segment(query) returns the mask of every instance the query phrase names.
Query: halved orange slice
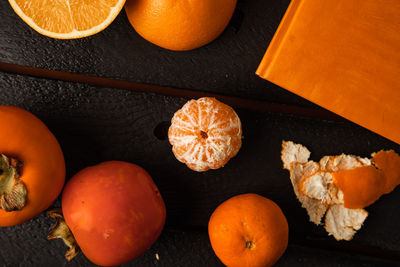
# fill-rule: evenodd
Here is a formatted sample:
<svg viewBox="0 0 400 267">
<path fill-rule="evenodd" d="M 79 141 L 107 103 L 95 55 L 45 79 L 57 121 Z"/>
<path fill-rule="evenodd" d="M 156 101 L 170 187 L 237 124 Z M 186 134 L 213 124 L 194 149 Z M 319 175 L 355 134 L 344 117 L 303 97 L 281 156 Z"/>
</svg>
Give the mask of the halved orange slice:
<svg viewBox="0 0 400 267">
<path fill-rule="evenodd" d="M 61 39 L 72 39 L 86 37 L 98 33 L 107 27 L 116 17 L 124 6 L 125 0 L 9 0 L 10 4 L 16 13 L 31 27 L 38 32 L 49 37 Z"/>
</svg>

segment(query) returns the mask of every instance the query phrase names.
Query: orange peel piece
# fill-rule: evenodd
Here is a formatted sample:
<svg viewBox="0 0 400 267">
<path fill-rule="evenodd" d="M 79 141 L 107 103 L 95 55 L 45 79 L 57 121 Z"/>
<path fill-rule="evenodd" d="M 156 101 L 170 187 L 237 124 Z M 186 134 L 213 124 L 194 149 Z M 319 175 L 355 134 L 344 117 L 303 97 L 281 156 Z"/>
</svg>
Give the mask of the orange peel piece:
<svg viewBox="0 0 400 267">
<path fill-rule="evenodd" d="M 372 154 L 372 161 L 375 166 L 380 169 L 385 173 L 386 181 L 384 192 L 385 195 L 393 191 L 396 186 L 400 184 L 400 157 L 397 153 L 392 150 L 388 151 L 381 151 Z"/>
<path fill-rule="evenodd" d="M 307 211 L 311 221 L 318 225 L 325 214 L 325 228 L 328 233 L 333 235 L 336 240 L 351 240 L 356 232 L 360 229 L 368 214 L 363 208 L 372 204 L 384 194 L 390 193 L 400 182 L 400 156 L 392 150 L 373 153 L 371 159 L 351 155 L 325 156 L 319 162 L 309 161 L 310 152 L 305 146 L 288 141 L 283 141 L 281 156 L 284 168 L 290 171 L 290 177 L 295 194 L 302 205 Z"/>
<path fill-rule="evenodd" d="M 344 204 L 343 196 L 343 192 L 337 188 L 337 187 L 334 183 L 332 176 L 330 172 L 319 171 L 314 174 L 303 179 L 300 185 L 300 191 L 305 195 L 309 197 L 320 201 L 325 204 L 329 205 L 336 204 Z"/>
<path fill-rule="evenodd" d="M 292 183 L 293 188 L 297 198 L 302 205 L 303 208 L 305 208 L 309 216 L 311 222 L 316 223 L 314 224 L 319 225 L 326 211 L 327 207 L 325 204 L 318 200 L 307 196 L 301 193 L 299 185 L 305 177 L 311 176 L 318 171 L 319 167 L 317 163 L 310 160 L 309 162 L 301 164 L 294 164 L 291 170 L 290 179 Z"/>
<path fill-rule="evenodd" d="M 343 192 L 344 202 L 344 207 L 351 209 L 360 209 L 369 206 L 381 197 L 386 183 L 384 172 L 372 166 L 363 166 L 354 169 L 342 170 L 332 173 L 333 180 L 336 186 Z"/>
<path fill-rule="evenodd" d="M 361 227 L 368 215 L 368 212 L 363 209 L 350 209 L 346 208 L 342 205 L 333 205 L 329 207 L 329 208 L 325 216 L 325 225 L 324 227 L 328 233 L 332 234 L 337 241 L 342 240 L 346 240 L 348 241 L 352 239 L 354 235 Z"/>
<path fill-rule="evenodd" d="M 282 144 L 281 158 L 283 163 L 284 168 L 290 171 L 290 179 L 296 196 L 299 201 L 306 210 L 310 219 L 310 221 L 318 225 L 320 224 L 323 217 L 325 213 L 327 208 L 324 204 L 317 200 L 309 197 L 301 193 L 299 186 L 304 178 L 312 175 L 318 171 L 319 167 L 318 163 L 311 161 L 307 161 L 310 155 L 310 151 L 305 147 L 299 144 L 295 144 L 294 142 L 290 141 L 283 141 Z"/>
<path fill-rule="evenodd" d="M 282 144 L 281 158 L 283 162 L 283 168 L 290 170 L 290 178 L 295 193 L 302 206 L 306 209 L 310 219 L 314 223 L 319 225 L 325 214 L 325 228 L 328 233 L 332 235 L 338 240 L 351 240 L 356 232 L 362 225 L 364 221 L 368 216 L 368 212 L 362 209 L 348 209 L 343 206 L 344 200 L 343 193 L 335 184 L 333 180 L 332 173 L 340 170 L 347 170 L 372 164 L 368 158 L 362 158 L 352 155 L 325 156 L 318 162 L 308 160 L 310 153 L 308 149 L 300 144 L 296 144 L 290 141 L 283 141 Z"/>
<path fill-rule="evenodd" d="M 305 147 L 299 144 L 295 144 L 294 142 L 290 141 L 284 141 L 282 142 L 281 161 L 282 159 L 284 169 L 290 170 L 292 162 L 293 163 L 306 163 L 308 160 L 310 156 L 311 152 Z"/>
<path fill-rule="evenodd" d="M 346 170 L 367 165 L 371 165 L 371 161 L 369 159 L 365 158 L 357 157 L 359 156 L 340 154 L 342 155 L 334 156 L 326 156 L 322 158 L 321 159 L 319 163 L 320 165 L 320 169 L 323 171 L 331 172 L 335 172 L 341 170 Z"/>
</svg>

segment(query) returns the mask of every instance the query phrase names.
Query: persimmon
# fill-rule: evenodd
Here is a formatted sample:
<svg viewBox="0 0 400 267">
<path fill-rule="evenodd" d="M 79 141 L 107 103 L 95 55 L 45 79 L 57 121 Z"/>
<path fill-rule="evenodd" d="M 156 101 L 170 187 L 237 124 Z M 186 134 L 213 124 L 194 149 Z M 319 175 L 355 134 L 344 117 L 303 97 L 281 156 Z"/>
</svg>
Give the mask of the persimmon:
<svg viewBox="0 0 400 267">
<path fill-rule="evenodd" d="M 66 255 L 66 259 L 70 260 L 79 252 L 78 246 L 89 260 L 98 265 L 107 266 L 119 265 L 135 259 L 146 251 L 157 240 L 164 226 L 166 215 L 165 205 L 158 189 L 150 176 L 143 168 L 130 163 L 118 161 L 110 161 L 86 168 L 74 175 L 67 183 L 62 195 L 62 211 L 50 212 L 51 216 L 58 219 L 48 238 L 62 238 L 70 248 Z"/>
<path fill-rule="evenodd" d="M 243 194 L 231 198 L 220 204 L 212 214 L 210 218 L 208 228 L 209 236 L 213 250 L 219 259 L 228 267 L 264 267 L 273 265 L 282 256 L 286 249 L 288 244 L 288 223 L 281 209 L 272 201 L 266 198 L 256 194 Z"/>
<path fill-rule="evenodd" d="M 236 155 L 241 147 L 242 141 L 242 131 L 241 122 L 238 116 L 232 108 L 214 98 L 208 97 L 204 97 L 197 100 L 190 100 L 179 110 L 174 115 L 168 133 L 169 140 L 173 147 L 173 152 L 176 158 L 187 165 L 190 169 L 200 172 L 223 167 L 230 159 Z"/>
<path fill-rule="evenodd" d="M 138 34 L 150 42 L 164 48 L 172 50 L 181 51 L 189 50 L 197 48 L 209 43 L 215 39 L 221 34 L 228 24 L 234 12 L 236 6 L 237 0 L 194 0 L 190 1 L 184 0 L 127 0 L 125 7 L 126 13 L 131 24 Z"/>
<path fill-rule="evenodd" d="M 65 179 L 65 164 L 63 154 L 59 144 L 55 137 L 45 125 L 45 124 L 32 114 L 20 108 L 9 106 L 0 106 L 0 226 L 10 226 L 22 223 L 34 217 L 49 207 L 61 192 Z"/>
</svg>

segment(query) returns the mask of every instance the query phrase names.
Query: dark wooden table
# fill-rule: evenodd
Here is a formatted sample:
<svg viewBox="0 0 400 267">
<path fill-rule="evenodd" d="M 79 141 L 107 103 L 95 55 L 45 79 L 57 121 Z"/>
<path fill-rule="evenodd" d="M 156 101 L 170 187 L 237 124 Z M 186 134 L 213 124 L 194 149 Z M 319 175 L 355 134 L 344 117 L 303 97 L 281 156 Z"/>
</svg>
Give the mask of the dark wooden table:
<svg viewBox="0 0 400 267">
<path fill-rule="evenodd" d="M 364 156 L 381 149 L 394 149 L 399 152 L 400 146 L 348 121 L 339 119 L 311 103 L 257 77 L 254 73 L 288 5 L 290 0 L 240 0 L 231 24 L 215 42 L 196 50 L 187 52 L 172 52 L 157 47 L 142 39 L 131 27 L 124 12 L 104 31 L 92 37 L 75 40 L 55 40 L 40 35 L 31 29 L 13 12 L 7 1 L 0 1 L 0 63 L 0 104 L 15 105 L 29 110 L 45 122 L 59 140 L 65 154 L 67 169 L 67 179 L 84 167 L 108 160 L 122 160 L 139 164 L 149 171 L 161 191 L 167 206 L 167 222 L 164 232 L 154 246 L 140 258 L 127 266 L 223 266 L 212 252 L 207 233 L 208 218 L 218 204 L 236 194 L 251 192 L 258 193 L 275 201 L 282 209 L 287 217 L 290 228 L 289 248 L 276 266 L 400 266 L 400 188 L 385 196 L 367 209 L 370 214 L 363 227 L 350 242 L 337 242 L 322 229 L 309 222 L 305 211 L 295 197 L 288 176 L 280 161 L 280 146 L 283 138 L 304 144 L 312 151 L 312 159 L 317 160 L 323 155 L 349 153 Z M 196 93 L 238 97 L 243 100 L 234 105 L 242 121 L 244 135 L 243 146 L 239 154 L 220 170 L 203 173 L 192 172 L 173 157 L 166 135 L 169 122 L 174 112 Z M 52 220 L 44 214 L 20 226 L 0 229 L 0 266 L 88 266 L 92 265 L 82 254 L 68 264 L 63 257 L 66 248 L 61 241 L 47 241 L 46 236 Z M 120 88 L 147 90 L 128 83 L 121 84 L 79 76 L 50 73 L 37 68 L 185 89 L 175 97 L 170 89 L 156 93 L 129 91 Z M 258 103 L 253 108 L 243 108 L 243 103 Z M 20 67 L 2 63 L 8 63 L 32 67 L 23 71 Z M 53 206 L 61 206 L 58 199 Z"/>
</svg>

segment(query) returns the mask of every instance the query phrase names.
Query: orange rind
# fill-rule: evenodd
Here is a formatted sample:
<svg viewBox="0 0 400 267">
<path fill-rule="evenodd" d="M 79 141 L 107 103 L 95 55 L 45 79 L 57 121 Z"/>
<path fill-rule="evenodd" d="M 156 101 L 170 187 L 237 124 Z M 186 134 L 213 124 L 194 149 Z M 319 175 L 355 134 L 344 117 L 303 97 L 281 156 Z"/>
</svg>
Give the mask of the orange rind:
<svg viewBox="0 0 400 267">
<path fill-rule="evenodd" d="M 389 193 L 394 190 L 395 187 L 400 184 L 400 159 L 399 155 L 392 150 L 387 151 L 381 151 L 372 154 L 372 163 L 378 168 L 384 171 L 386 179 L 386 182 L 384 192 L 385 194 Z"/>
<path fill-rule="evenodd" d="M 363 209 L 376 201 L 384 194 L 390 193 L 400 182 L 400 157 L 393 150 L 380 152 L 372 154 L 372 159 L 364 158 L 352 155 L 325 156 L 318 162 L 308 160 L 310 153 L 306 147 L 289 141 L 283 141 L 281 156 L 284 168 L 290 171 L 290 177 L 294 191 L 298 199 L 307 212 L 312 222 L 319 225 L 325 214 L 325 229 L 338 240 L 351 240 L 356 232 L 360 229 L 364 221 L 369 213 Z"/>
<path fill-rule="evenodd" d="M 338 171 L 332 173 L 334 183 L 339 190 L 343 193 L 344 207 L 351 209 L 358 209 L 366 207 L 372 204 L 382 196 L 385 185 L 385 179 L 384 172 L 370 165 L 356 168 L 355 169 Z"/>
</svg>

